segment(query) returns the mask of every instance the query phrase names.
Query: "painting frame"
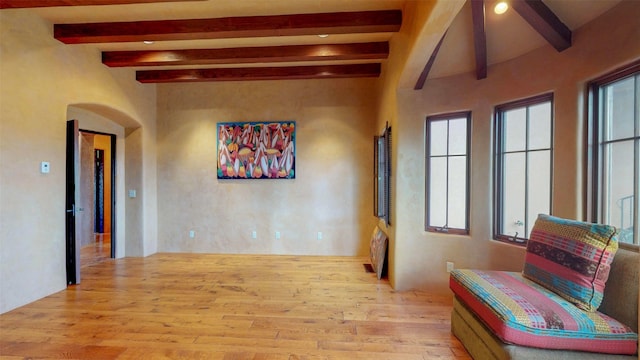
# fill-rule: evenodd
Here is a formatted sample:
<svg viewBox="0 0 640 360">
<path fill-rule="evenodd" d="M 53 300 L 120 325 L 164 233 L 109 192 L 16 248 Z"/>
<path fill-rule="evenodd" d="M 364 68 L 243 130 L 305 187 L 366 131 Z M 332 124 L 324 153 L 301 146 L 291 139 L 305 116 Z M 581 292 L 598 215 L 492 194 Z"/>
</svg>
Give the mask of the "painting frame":
<svg viewBox="0 0 640 360">
<path fill-rule="evenodd" d="M 385 232 L 377 225 L 374 229 L 371 237 L 370 246 L 370 259 L 373 270 L 379 280 L 385 275 L 386 269 L 387 258 L 388 238 Z"/>
<path fill-rule="evenodd" d="M 227 179 L 245 180 L 254 179 L 295 179 L 296 132 L 297 124 L 293 119 L 286 121 L 244 122 L 219 122 L 216 126 L 217 160 L 217 178 L 222 180 Z"/>
</svg>

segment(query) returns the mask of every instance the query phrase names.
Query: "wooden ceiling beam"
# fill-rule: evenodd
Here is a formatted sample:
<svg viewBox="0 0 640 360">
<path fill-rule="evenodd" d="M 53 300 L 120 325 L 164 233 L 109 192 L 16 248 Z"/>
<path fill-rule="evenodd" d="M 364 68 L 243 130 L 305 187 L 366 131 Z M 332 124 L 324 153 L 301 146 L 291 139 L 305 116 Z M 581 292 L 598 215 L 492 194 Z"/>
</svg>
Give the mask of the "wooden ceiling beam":
<svg viewBox="0 0 640 360">
<path fill-rule="evenodd" d="M 389 42 L 373 42 L 371 43 L 335 44 L 319 45 L 301 45 L 258 47 L 210 49 L 171 50 L 141 51 L 111 51 L 102 53 L 102 62 L 111 67 L 140 66 L 189 65 L 245 63 L 261 63 L 307 61 L 352 60 L 387 59 L 389 54 Z"/>
<path fill-rule="evenodd" d="M 418 79 L 414 87 L 414 90 L 418 90 L 422 89 L 427 79 L 431 69 L 434 63 L 440 48 L 443 42 L 447 32 L 445 32 L 434 49 L 432 53 Z"/>
<path fill-rule="evenodd" d="M 402 21 L 402 10 L 371 11 L 326 13 L 236 17 L 205 19 L 141 21 L 135 22 L 88 23 L 74 24 L 54 24 L 54 38 L 68 44 L 117 42 L 135 42 L 148 40 L 157 41 L 257 37 L 358 33 L 398 32 Z"/>
<path fill-rule="evenodd" d="M 472 13 L 473 31 L 476 66 L 476 75 L 478 80 L 483 79 L 487 77 L 487 49 L 486 44 L 485 21 L 485 11 L 484 0 L 471 0 Z"/>
<path fill-rule="evenodd" d="M 572 32 L 555 14 L 551 9 L 540 0 L 512 0 L 512 8 L 526 21 L 559 52 L 560 52 L 570 47 L 572 43 Z"/>
<path fill-rule="evenodd" d="M 162 70 L 145 70 L 136 72 L 136 78 L 139 82 L 148 83 L 189 82 L 224 81 L 269 80 L 312 79 L 371 77 L 379 77 L 381 70 L 381 66 L 378 62 L 371 64 L 339 65 L 315 66 L 281 67 L 226 68 L 200 69 Z"/>
<path fill-rule="evenodd" d="M 26 8 L 49 7 L 72 6 L 110 5 L 136 4 L 141 3 L 147 4 L 149 3 L 172 2 L 203 1 L 202 0 L 0 0 L 0 9 L 16 8 Z"/>
</svg>

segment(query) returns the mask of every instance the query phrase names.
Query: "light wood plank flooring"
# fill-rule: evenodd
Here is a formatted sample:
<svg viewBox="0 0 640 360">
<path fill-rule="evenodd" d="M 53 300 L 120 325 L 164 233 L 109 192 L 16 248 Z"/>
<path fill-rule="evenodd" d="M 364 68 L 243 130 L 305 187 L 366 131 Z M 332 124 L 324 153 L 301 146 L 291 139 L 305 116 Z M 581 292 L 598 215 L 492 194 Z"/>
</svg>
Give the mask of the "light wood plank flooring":
<svg viewBox="0 0 640 360">
<path fill-rule="evenodd" d="M 374 274 L 365 272 L 363 264 L 368 262 L 366 258 L 181 254 L 158 254 L 145 258 L 112 259 L 82 269 L 83 283 L 0 316 L 0 359 L 51 359 L 253 359 L 257 360 L 332 359 L 471 359 L 450 331 L 451 299 L 417 291 L 395 292 L 386 279 L 378 281 Z"/>
<path fill-rule="evenodd" d="M 81 247 L 80 256 L 80 260 L 81 268 L 95 265 L 111 258 L 111 234 L 94 234 L 94 240 L 89 244 Z"/>
</svg>

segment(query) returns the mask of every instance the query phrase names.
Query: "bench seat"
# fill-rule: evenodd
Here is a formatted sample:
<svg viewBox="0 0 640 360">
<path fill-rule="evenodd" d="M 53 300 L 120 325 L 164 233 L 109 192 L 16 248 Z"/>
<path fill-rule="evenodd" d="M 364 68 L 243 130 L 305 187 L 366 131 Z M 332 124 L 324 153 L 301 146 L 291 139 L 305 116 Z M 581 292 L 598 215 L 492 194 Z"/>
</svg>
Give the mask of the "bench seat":
<svg viewBox="0 0 640 360">
<path fill-rule="evenodd" d="M 583 311 L 553 292 L 523 277 L 521 273 L 511 272 L 456 269 L 451 272 L 450 286 L 456 297 L 472 310 L 493 333 L 505 343 L 540 348 L 570 350 L 614 354 L 636 354 L 638 336 L 632 329 L 607 315 L 596 311 L 592 312 Z"/>
</svg>

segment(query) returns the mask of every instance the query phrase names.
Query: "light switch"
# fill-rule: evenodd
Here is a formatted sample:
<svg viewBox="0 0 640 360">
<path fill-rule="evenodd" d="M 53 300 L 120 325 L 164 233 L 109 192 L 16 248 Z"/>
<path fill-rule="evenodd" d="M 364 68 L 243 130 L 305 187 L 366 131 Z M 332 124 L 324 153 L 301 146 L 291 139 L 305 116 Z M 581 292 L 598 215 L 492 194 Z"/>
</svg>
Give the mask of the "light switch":
<svg viewBox="0 0 640 360">
<path fill-rule="evenodd" d="M 41 163 L 41 169 L 40 169 L 42 174 L 46 174 L 50 172 L 50 163 L 45 161 L 44 161 L 42 162 Z"/>
<path fill-rule="evenodd" d="M 134 189 L 130 189 L 128 192 L 129 199 L 130 198 L 136 198 L 136 190 Z"/>
</svg>

